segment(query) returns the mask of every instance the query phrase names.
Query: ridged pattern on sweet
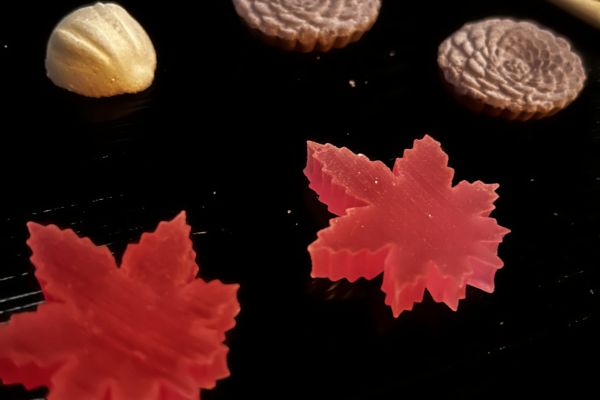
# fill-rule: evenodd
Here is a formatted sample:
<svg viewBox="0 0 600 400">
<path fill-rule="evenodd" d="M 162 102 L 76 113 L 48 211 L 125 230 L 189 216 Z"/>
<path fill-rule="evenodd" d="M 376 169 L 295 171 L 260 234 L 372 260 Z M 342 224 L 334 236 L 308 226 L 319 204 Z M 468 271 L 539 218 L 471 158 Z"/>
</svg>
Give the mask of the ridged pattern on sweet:
<svg viewBox="0 0 600 400">
<path fill-rule="evenodd" d="M 498 245 L 509 230 L 498 225 L 495 219 L 488 217 L 494 208 L 497 185 L 462 181 L 452 187 L 453 170 L 447 166 L 448 158 L 436 141 L 426 135 L 422 140 L 416 140 L 413 148 L 405 151 L 402 158 L 397 159 L 392 171 L 382 163 L 329 144 L 308 143 L 308 158 L 305 173 L 310 181 L 310 186 L 338 217 L 331 220 L 329 227 L 318 232 L 317 239 L 308 248 L 312 262 L 312 276 L 337 280 L 345 278 L 352 282 L 362 277 L 370 279 L 383 272 L 382 290 L 386 293 L 386 304 L 391 306 L 394 316 L 412 308 L 414 303 L 421 301 L 425 288 L 430 292 L 435 301 L 446 303 L 453 310 L 457 309 L 459 300 L 465 297 L 466 284 L 489 292 L 493 291 L 495 272 L 504 265 L 497 255 Z"/>
<path fill-rule="evenodd" d="M 394 265 L 402 265 L 406 263 L 399 253 L 390 252 L 385 262 L 382 290 L 386 294 L 385 303 L 391 307 L 395 317 L 399 316 L 402 311 L 411 310 L 414 303 L 422 301 L 425 288 L 436 302 L 444 302 L 450 309 L 457 311 L 459 300 L 464 299 L 466 295 L 466 284 L 490 293 L 494 292 L 494 279 L 496 271 L 502 268 L 504 264 L 500 258 L 488 254 L 496 253 L 502 236 L 498 236 L 498 241 L 490 242 L 480 242 L 479 246 L 487 248 L 487 253 L 481 252 L 479 256 L 466 256 L 458 265 L 462 271 L 459 275 L 443 272 L 433 260 L 427 263 L 421 275 L 416 276 L 413 280 L 408 282 L 398 279 L 394 279 Z"/>
<path fill-rule="evenodd" d="M 307 146 L 308 155 L 307 164 L 304 173 L 309 180 L 309 187 L 319 195 L 319 200 L 323 203 L 327 205 L 329 211 L 336 215 L 343 215 L 349 209 L 355 207 L 366 206 L 365 202 L 358 199 L 349 194 L 343 185 L 338 182 L 334 182 L 332 175 L 317 158 L 313 157 L 313 153 L 320 150 L 321 145 L 314 142 L 308 141 Z"/>
<path fill-rule="evenodd" d="M 323 246 L 316 242 L 309 246 L 309 251 L 313 267 L 311 274 L 312 278 L 327 278 L 334 281 L 344 279 L 353 282 L 362 277 L 369 280 L 374 278 L 382 272 L 381 266 L 383 266 L 390 250 L 391 246 L 386 246 L 374 251 L 366 249 L 362 249 L 354 252 L 348 249 L 335 250 L 329 247 Z"/>
<path fill-rule="evenodd" d="M 582 90 L 586 77 L 581 58 L 571 50 L 570 44 L 564 39 L 530 22 L 518 21 L 507 19 L 489 19 L 478 22 L 467 24 L 442 42 L 439 48 L 438 61 L 445 82 L 458 98 L 473 110 L 510 119 L 524 120 L 540 118 L 552 115 L 572 102 Z"/>
<path fill-rule="evenodd" d="M 46 300 L 36 311 L 14 315 L 6 326 L 0 327 L 0 378 L 6 383 L 23 383 L 28 387 L 47 386 L 51 389 L 47 400 L 72 400 L 91 399 L 114 400 L 186 400 L 198 399 L 199 388 L 213 388 L 218 380 L 228 376 L 227 359 L 228 348 L 224 345 L 225 332 L 234 326 L 239 307 L 236 297 L 238 285 L 227 285 L 217 281 L 206 282 L 195 277 L 198 269 L 189 235 L 191 229 L 185 222 L 185 213 L 181 214 L 172 221 L 160 223 L 155 232 L 143 235 L 139 243 L 127 247 L 120 269 L 107 247 L 94 245 L 88 238 L 80 238 L 72 231 L 29 223 L 31 237 L 28 242 L 33 252 L 32 260 Z"/>
<path fill-rule="evenodd" d="M 134 93 L 142 91 L 149 87 L 152 83 L 156 66 L 156 54 L 150 38 L 137 21 L 120 6 L 112 3 L 95 3 L 97 4 L 76 10 L 62 19 L 52 32 L 47 46 L 46 67 L 48 77 L 58 86 L 82 95 L 92 97 L 106 97 L 126 93 Z"/>
<path fill-rule="evenodd" d="M 376 21 L 381 5 L 381 0 L 233 0 L 236 11 L 254 33 L 271 45 L 287 50 L 304 52 L 317 51 L 328 51 L 333 48 L 341 48 L 352 42 L 359 40 L 365 32 L 369 30 Z"/>
</svg>

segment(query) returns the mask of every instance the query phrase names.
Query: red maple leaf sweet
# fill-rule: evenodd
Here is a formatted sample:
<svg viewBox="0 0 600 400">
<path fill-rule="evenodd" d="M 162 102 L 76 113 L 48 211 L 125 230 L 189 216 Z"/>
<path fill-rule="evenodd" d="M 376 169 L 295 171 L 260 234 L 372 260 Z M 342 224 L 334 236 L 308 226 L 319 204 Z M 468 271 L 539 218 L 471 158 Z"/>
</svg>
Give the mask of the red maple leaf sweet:
<svg viewBox="0 0 600 400">
<path fill-rule="evenodd" d="M 386 293 L 385 301 L 396 317 L 404 310 L 411 310 L 414 303 L 422 300 L 426 287 L 435 301 L 446 303 L 452 310 L 456 310 L 460 299 L 464 298 L 467 284 L 491 293 L 494 288 L 494 274 L 504 264 L 497 254 L 497 247 L 509 230 L 500 226 L 489 216 L 494 207 L 498 185 L 462 181 L 452 187 L 453 170 L 447 166 L 448 160 L 439 143 L 428 136 L 415 141 L 413 149 L 406 150 L 402 158 L 397 159 L 392 170 L 380 161 L 372 161 L 362 155 L 356 155 L 348 149 L 308 142 L 308 161 L 304 171 L 310 182 L 310 187 L 338 218 L 331 219 L 329 227 L 318 232 L 318 239 L 308 247 L 312 261 L 312 276 L 337 280 L 345 278 L 352 282 L 361 277 L 371 279 L 383 272 L 382 290 Z"/>
<path fill-rule="evenodd" d="M 161 222 L 153 233 L 143 233 L 139 243 L 128 245 L 119 269 L 107 246 L 95 246 L 89 238 L 80 238 L 71 230 L 62 230 L 53 225 L 27 224 L 31 235 L 28 244 L 33 252 L 31 259 L 46 300 L 36 311 L 14 315 L 6 326 L 0 326 L 0 378 L 5 384 L 20 383 L 30 389 L 40 386 L 49 386 L 48 400 L 189 400 L 199 398 L 199 389 L 215 387 L 216 381 L 229 375 L 226 358 L 228 350 L 224 343 L 226 331 L 234 327 L 239 307 L 236 297 L 238 285 L 195 279 L 198 269 L 190 237 L 190 230 L 183 212 L 170 222 Z"/>
</svg>

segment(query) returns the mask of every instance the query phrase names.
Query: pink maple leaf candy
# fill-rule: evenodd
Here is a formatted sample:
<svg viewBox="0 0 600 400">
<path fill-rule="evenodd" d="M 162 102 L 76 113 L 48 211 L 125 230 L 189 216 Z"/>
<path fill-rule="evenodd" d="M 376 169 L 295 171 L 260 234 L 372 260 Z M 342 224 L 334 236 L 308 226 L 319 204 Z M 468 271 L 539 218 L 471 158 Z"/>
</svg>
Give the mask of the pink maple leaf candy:
<svg viewBox="0 0 600 400">
<path fill-rule="evenodd" d="M 72 230 L 62 230 L 53 225 L 44 226 L 29 222 L 30 236 L 28 243 L 33 252 L 31 259 L 46 300 L 35 312 L 27 312 L 13 316 L 7 326 L 0 326 L 0 379 L 6 384 L 20 383 L 30 389 L 41 386 L 49 387 L 48 400 L 198 400 L 200 389 L 214 388 L 216 381 L 229 375 L 226 358 L 228 350 L 224 343 L 226 331 L 235 326 L 235 317 L 240 309 L 236 298 L 238 285 L 195 279 L 198 270 L 189 230 L 183 212 L 171 221 L 160 223 L 154 232 L 143 234 L 138 244 L 132 244 L 127 247 L 119 269 L 107 246 L 95 246 L 90 239 L 78 237 Z"/>
<path fill-rule="evenodd" d="M 336 280 L 345 278 L 352 282 L 362 277 L 369 280 L 382 273 L 386 304 L 391 306 L 395 318 L 404 310 L 411 310 L 415 302 L 420 302 L 426 288 L 436 302 L 443 302 L 456 311 L 459 300 L 464 298 L 467 284 L 490 293 L 494 291 L 494 274 L 504 264 L 497 254 L 498 245 L 509 230 L 500 226 L 489 216 L 494 207 L 498 185 L 462 181 L 452 187 L 453 170 L 447 166 L 448 158 L 437 141 L 426 135 L 423 139 L 414 141 L 414 148 L 405 151 L 402 158 L 397 159 L 392 170 L 380 161 L 372 161 L 345 148 L 308 141 L 308 160 L 304 172 L 310 182 L 310 187 L 337 217 L 330 221 L 330 226 L 318 232 L 317 240 L 308 246 L 312 262 L 312 277 Z"/>
</svg>

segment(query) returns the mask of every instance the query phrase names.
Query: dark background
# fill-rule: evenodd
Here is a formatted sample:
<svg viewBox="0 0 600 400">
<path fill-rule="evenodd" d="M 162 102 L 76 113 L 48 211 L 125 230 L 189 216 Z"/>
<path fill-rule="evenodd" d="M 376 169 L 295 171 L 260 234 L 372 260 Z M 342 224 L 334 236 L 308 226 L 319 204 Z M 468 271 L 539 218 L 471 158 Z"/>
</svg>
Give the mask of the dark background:
<svg viewBox="0 0 600 400">
<path fill-rule="evenodd" d="M 0 301 L 0 321 L 6 321 L 13 312 L 30 309 L 42 299 L 30 265 L 25 223 L 30 220 L 67 227 L 110 247 L 119 259 L 126 244 L 183 209 L 187 210 L 203 278 L 241 283 L 239 298 L 242 307 L 237 326 L 228 336 L 230 377 L 203 394 L 203 399 L 291 398 L 380 399 L 440 396 L 469 399 L 510 395 L 563 393 L 575 397 L 597 390 L 597 305 L 600 252 L 600 33 L 543 1 L 491 1 L 415 2 L 385 1 L 378 23 L 360 43 L 321 56 L 282 53 L 255 42 L 240 23 L 229 0 L 199 2 L 120 2 L 145 26 L 157 49 L 158 67 L 155 84 L 143 94 L 101 100 L 87 99 L 56 88 L 44 75 L 45 44 L 54 25 L 80 1 L 10 2 L 0 8 L 0 159 L 2 208 L 0 212 L 0 299 L 31 293 L 18 299 Z M 394 320 L 380 290 L 381 278 L 352 284 L 309 279 L 310 261 L 306 248 L 331 217 L 308 188 L 303 173 L 306 139 L 346 146 L 389 164 L 425 132 L 442 142 L 459 179 L 501 183 L 495 218 L 513 231 L 499 248 L 506 267 L 497 273 L 495 294 L 469 289 L 456 314 L 426 295 L 424 302 Z M 587 85 L 573 105 L 550 119 L 523 123 L 508 122 L 472 114 L 454 102 L 439 83 L 436 60 L 438 44 L 467 21 L 497 15 L 533 19 L 569 38 L 583 57 L 588 75 Z M 43 398 L 44 390 L 29 394 L 17 387 L 0 387 L 0 400 Z"/>
</svg>

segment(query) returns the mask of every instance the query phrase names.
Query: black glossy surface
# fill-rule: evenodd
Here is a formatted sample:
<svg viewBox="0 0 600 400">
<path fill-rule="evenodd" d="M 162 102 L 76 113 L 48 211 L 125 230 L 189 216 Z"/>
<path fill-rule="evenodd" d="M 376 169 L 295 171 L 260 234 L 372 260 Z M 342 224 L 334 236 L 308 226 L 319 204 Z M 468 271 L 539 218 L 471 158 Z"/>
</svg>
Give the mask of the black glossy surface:
<svg viewBox="0 0 600 400">
<path fill-rule="evenodd" d="M 598 268 L 600 261 L 600 33 L 541 1 L 421 2 L 410 7 L 386 0 L 379 22 L 363 41 L 344 50 L 318 56 L 280 53 L 255 42 L 240 24 L 229 1 L 212 1 L 197 13 L 188 2 L 121 2 L 143 23 L 156 45 L 159 61 L 156 83 L 147 93 L 104 100 L 85 99 L 59 90 L 46 79 L 43 64 L 46 40 L 55 22 L 79 3 L 71 1 L 0 5 L 0 49 L 2 210 L 0 214 L 0 299 L 37 290 L 28 259 L 25 223 L 30 220 L 70 227 L 100 243 L 107 243 L 119 258 L 126 244 L 183 209 L 187 209 L 203 277 L 241 283 L 240 300 L 242 308 L 237 327 L 229 335 L 231 376 L 203 394 L 202 399 L 295 398 L 380 399 L 440 396 L 471 399 L 504 395 L 564 393 L 576 397 L 595 389 L 597 338 Z M 494 295 L 470 289 L 457 314 L 429 298 L 395 320 L 383 302 L 379 279 L 352 284 L 310 279 L 307 247 L 330 217 L 308 188 L 303 173 L 306 139 L 343 145 L 388 163 L 425 132 L 442 142 L 459 179 L 501 183 L 495 217 L 512 231 L 499 249 L 506 266 L 497 275 Z M 570 38 L 583 57 L 590 79 L 577 102 L 551 119 L 525 123 L 510 123 L 472 114 L 457 105 L 440 85 L 436 67 L 437 45 L 464 22 L 496 14 L 533 19 Z M 0 303 L 0 322 L 8 319 L 11 309 L 41 300 L 39 293 Z M 41 397 L 43 390 L 28 396 L 18 388 L 1 387 L 0 400 Z"/>
</svg>

